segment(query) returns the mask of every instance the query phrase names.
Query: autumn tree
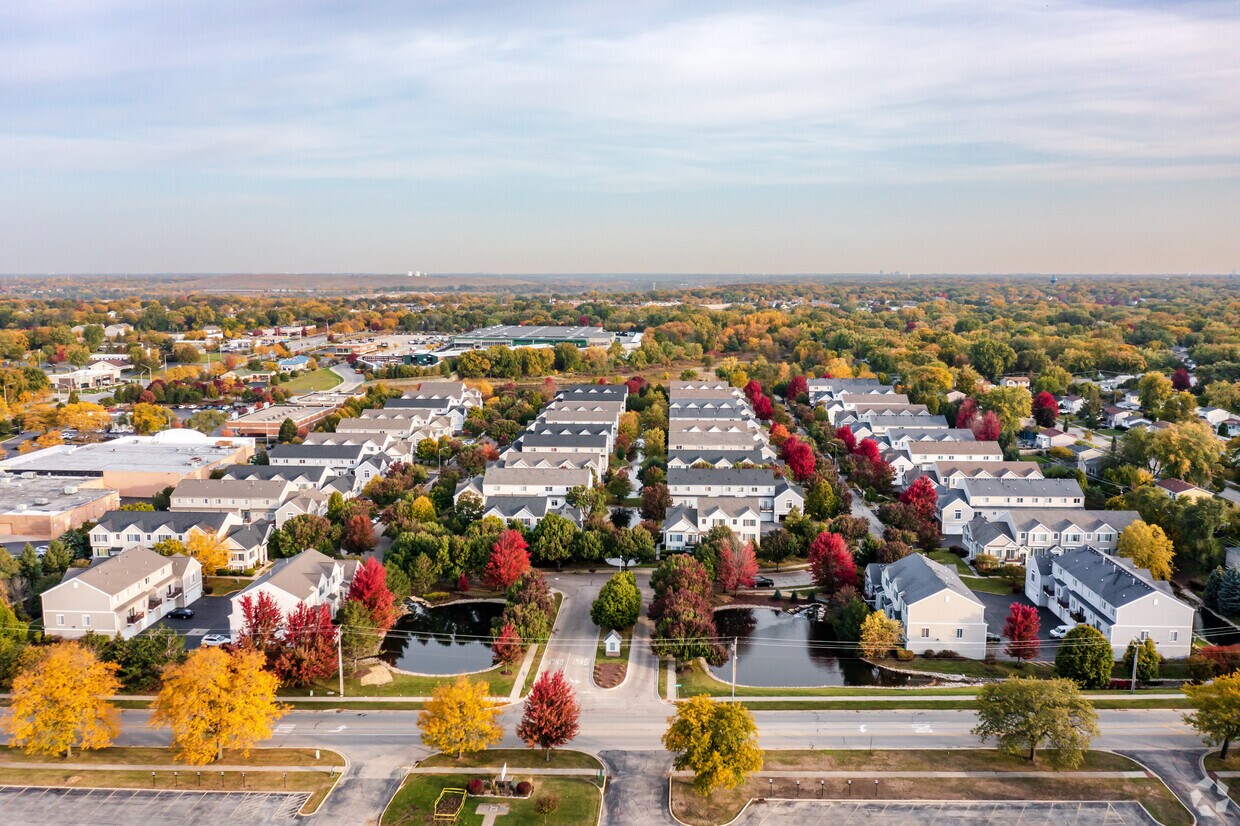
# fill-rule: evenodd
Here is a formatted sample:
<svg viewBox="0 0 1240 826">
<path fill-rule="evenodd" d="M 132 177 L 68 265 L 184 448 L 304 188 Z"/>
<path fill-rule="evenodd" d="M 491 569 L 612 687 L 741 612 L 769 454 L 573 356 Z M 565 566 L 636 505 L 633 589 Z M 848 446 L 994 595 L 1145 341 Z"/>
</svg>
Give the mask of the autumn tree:
<svg viewBox="0 0 1240 826">
<path fill-rule="evenodd" d="M 1124 529 L 1119 536 L 1116 551 L 1118 556 L 1130 558 L 1139 567 L 1148 569 L 1152 578 L 1160 580 L 1169 580 L 1173 571 L 1174 546 L 1161 527 L 1148 524 L 1141 520 L 1136 520 Z"/>
<path fill-rule="evenodd" d="M 1125 651 L 1122 661 L 1124 673 L 1133 675 L 1134 657 L 1136 660 L 1136 680 L 1141 681 L 1151 681 L 1157 679 L 1163 659 L 1161 655 L 1157 650 L 1156 644 L 1152 638 L 1147 638 L 1142 641 L 1134 640 L 1130 642 Z"/>
<path fill-rule="evenodd" d="M 515 529 L 505 529 L 493 544 L 491 554 L 483 573 L 483 579 L 488 587 L 500 589 L 509 587 L 526 571 L 530 568 L 530 558 L 527 550 L 528 546 L 520 531 Z"/>
<path fill-rule="evenodd" d="M 517 735 L 531 748 L 544 748 L 546 758 L 549 762 L 551 749 L 563 746 L 575 738 L 579 730 L 580 706 L 573 689 L 564 675 L 563 670 L 543 671 L 536 680 L 526 701 L 523 715 L 516 729 Z"/>
<path fill-rule="evenodd" d="M 171 728 L 173 746 L 179 750 L 178 759 L 192 765 L 203 765 L 222 758 L 225 748 L 238 749 L 247 757 L 253 744 L 271 737 L 273 722 L 288 712 L 288 707 L 276 701 L 279 679 L 264 668 L 264 656 L 258 651 L 240 650 L 231 653 L 218 647 L 200 647 L 191 653 L 183 664 L 170 666 L 165 672 L 149 724 L 152 728 L 165 727 Z"/>
<path fill-rule="evenodd" d="M 217 535 L 208 533 L 195 529 L 191 533 L 185 545 L 186 553 L 200 563 L 204 577 L 214 575 L 220 570 L 228 567 L 229 559 L 229 551 L 223 539 Z"/>
<path fill-rule="evenodd" d="M 331 610 L 327 604 L 312 607 L 302 601 L 289 614 L 284 624 L 280 650 L 271 665 L 283 685 L 306 686 L 336 671 L 337 663 L 337 629 L 332 623 Z"/>
<path fill-rule="evenodd" d="M 1044 744 L 1051 749 L 1048 761 L 1055 767 L 1072 768 L 1080 765 L 1092 738 L 1098 735 L 1097 714 L 1088 698 L 1082 695 L 1074 681 L 1064 679 L 1011 678 L 1006 681 L 984 685 L 978 695 L 977 723 L 972 732 L 984 741 L 993 738 L 1003 753 L 1026 757 L 1030 763 L 1036 763 L 1038 751 Z"/>
<path fill-rule="evenodd" d="M 80 402 L 73 404 L 67 404 L 58 411 L 57 418 L 58 423 L 62 428 L 76 430 L 82 433 L 96 433 L 107 429 L 111 423 L 111 417 L 105 408 L 97 404 L 86 402 Z"/>
<path fill-rule="evenodd" d="M 472 681 L 466 677 L 461 677 L 452 683 L 443 683 L 436 687 L 418 719 L 422 743 L 428 747 L 460 758 L 466 753 L 482 751 L 502 739 L 502 730 L 497 721 L 500 710 L 488 697 L 489 685 L 483 681 Z"/>
<path fill-rule="evenodd" d="M 749 774 L 762 769 L 763 753 L 758 744 L 758 731 L 751 712 L 737 702 L 718 702 L 703 695 L 679 703 L 662 739 L 664 747 L 673 754 L 675 769 L 694 771 L 694 788 L 702 796 L 708 795 L 717 788 L 732 789 L 740 785 Z"/>
<path fill-rule="evenodd" d="M 804 376 L 798 375 L 792 377 L 788 382 L 785 391 L 785 398 L 790 402 L 795 402 L 803 394 L 808 392 L 807 380 Z"/>
<path fill-rule="evenodd" d="M 100 662 L 92 650 L 75 641 L 49 646 L 24 670 L 13 679 L 9 714 L 2 722 L 3 730 L 10 735 L 10 744 L 29 754 L 70 757 L 75 746 L 85 749 L 106 748 L 118 731 L 119 714 L 107 699 L 121 691 L 117 664 Z"/>
<path fill-rule="evenodd" d="M 511 623 L 505 623 L 492 643 L 493 657 L 494 662 L 502 663 L 504 667 L 502 673 L 506 674 L 510 673 L 510 666 L 522 657 L 524 650 L 523 641 Z"/>
<path fill-rule="evenodd" d="M 378 651 L 382 641 L 383 631 L 378 628 L 365 605 L 357 600 L 346 600 L 339 614 L 339 631 L 342 658 L 348 663 L 351 670 L 356 670 L 360 660 L 374 656 Z"/>
<path fill-rule="evenodd" d="M 817 536 L 810 545 L 808 556 L 812 577 L 816 585 L 829 593 L 833 593 L 843 586 L 855 586 L 857 582 L 857 574 L 854 559 L 842 537 L 837 534 L 825 531 Z"/>
<path fill-rule="evenodd" d="M 833 436 L 842 443 L 847 453 L 851 454 L 856 450 L 857 440 L 853 432 L 849 426 L 845 425 L 836 429 Z"/>
<path fill-rule="evenodd" d="M 999 438 L 1002 428 L 1001 422 L 997 414 L 992 411 L 986 411 L 986 413 L 978 418 L 972 426 L 972 430 L 976 440 L 981 441 L 993 441 Z"/>
<path fill-rule="evenodd" d="M 880 659 L 886 657 L 889 652 L 898 646 L 903 632 L 903 626 L 897 621 L 887 617 L 883 611 L 873 611 L 862 622 L 858 647 L 863 659 Z"/>
<path fill-rule="evenodd" d="M 1005 648 L 1007 654 L 1019 660 L 1031 660 L 1038 656 L 1040 648 L 1038 636 L 1040 621 L 1037 609 L 1031 605 L 1013 602 L 1010 607 L 1001 635 L 1009 640 Z"/>
<path fill-rule="evenodd" d="M 928 476 L 923 475 L 916 478 L 911 485 L 900 494 L 899 501 L 910 506 L 921 521 L 926 522 L 932 521 L 936 518 L 937 506 L 937 494 L 935 485 Z"/>
<path fill-rule="evenodd" d="M 341 546 L 343 550 L 355 554 L 363 554 L 374 549 L 377 543 L 372 522 L 366 515 L 359 513 L 348 518 L 342 527 L 341 536 Z"/>
<path fill-rule="evenodd" d="M 752 542 L 742 540 L 738 537 L 733 536 L 720 543 L 717 549 L 716 580 L 724 592 L 738 590 L 742 587 L 751 587 L 758 572 L 758 566 Z"/>
<path fill-rule="evenodd" d="M 1043 428 L 1053 427 L 1059 415 L 1058 404 L 1054 396 L 1045 390 L 1035 396 L 1032 401 L 1032 413 L 1036 423 Z"/>
<path fill-rule="evenodd" d="M 241 597 L 240 604 L 242 611 L 242 626 L 236 642 L 242 648 L 264 652 L 276 645 L 281 636 L 284 625 L 283 613 L 275 600 L 267 590 L 260 590 L 255 594 L 249 594 Z"/>
<path fill-rule="evenodd" d="M 1184 721 L 1197 730 L 1208 745 L 1220 747 L 1220 758 L 1225 761 L 1228 757 L 1231 741 L 1240 735 L 1240 672 L 1229 675 L 1215 677 L 1211 682 L 1197 685 L 1186 683 L 1181 688 L 1194 712 L 1184 716 Z"/>
<path fill-rule="evenodd" d="M 667 511 L 672 505 L 672 498 L 666 484 L 659 483 L 644 485 L 641 500 L 641 513 L 643 518 L 659 522 L 665 519 Z"/>
<path fill-rule="evenodd" d="M 172 419 L 172 414 L 161 405 L 143 402 L 134 405 L 130 418 L 135 431 L 140 434 L 147 435 L 166 429 L 170 426 Z"/>
<path fill-rule="evenodd" d="M 396 621 L 396 613 L 393 596 L 387 585 L 387 571 L 374 557 L 368 557 L 358 568 L 351 583 L 347 597 L 348 600 L 359 602 L 365 606 L 375 627 L 382 633 L 388 631 Z"/>
<path fill-rule="evenodd" d="M 816 461 L 812 448 L 803 442 L 795 436 L 790 436 L 784 443 L 781 449 L 782 458 L 797 481 L 803 481 L 809 478 L 815 471 Z"/>
</svg>

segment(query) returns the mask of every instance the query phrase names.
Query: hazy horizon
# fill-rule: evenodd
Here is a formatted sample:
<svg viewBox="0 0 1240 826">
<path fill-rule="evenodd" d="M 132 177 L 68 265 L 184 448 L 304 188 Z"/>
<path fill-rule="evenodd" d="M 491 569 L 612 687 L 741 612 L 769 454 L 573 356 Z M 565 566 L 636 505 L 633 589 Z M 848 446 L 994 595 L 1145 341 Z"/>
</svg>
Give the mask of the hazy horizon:
<svg viewBox="0 0 1240 826">
<path fill-rule="evenodd" d="M 498 275 L 771 275 L 1100 275 L 1228 274 L 1240 265 L 1240 7 L 1227 2 L 994 4 L 932 0 L 911 6 L 885 3 L 450 3 L 237 3 L 65 0 L 0 6 L 0 113 L 0 272 L 30 274 L 403 273 Z"/>
</svg>

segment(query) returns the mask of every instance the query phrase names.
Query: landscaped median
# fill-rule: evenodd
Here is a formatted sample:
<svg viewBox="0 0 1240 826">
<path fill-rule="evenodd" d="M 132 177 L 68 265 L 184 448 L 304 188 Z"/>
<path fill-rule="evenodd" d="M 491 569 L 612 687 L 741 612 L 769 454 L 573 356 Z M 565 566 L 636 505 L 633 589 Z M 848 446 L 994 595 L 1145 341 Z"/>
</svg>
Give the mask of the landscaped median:
<svg viewBox="0 0 1240 826">
<path fill-rule="evenodd" d="M 593 679 L 595 684 L 602 688 L 608 689 L 617 687 L 624 681 L 628 669 L 633 631 L 631 627 L 617 631 L 622 640 L 619 655 L 612 657 L 607 656 L 605 649 L 605 639 L 609 631 L 600 634 L 596 649 L 593 670 Z"/>
<path fill-rule="evenodd" d="M 938 801 L 943 800 L 1030 801 L 1137 801 L 1158 821 L 1169 826 L 1188 826 L 1194 819 L 1163 782 L 1129 759 L 1107 752 L 1089 751 L 1078 769 L 1062 771 L 997 752 L 996 750 L 969 750 L 877 751 L 849 750 L 807 751 L 803 750 L 765 751 L 763 767 L 734 790 L 716 789 L 709 797 L 700 796 L 693 788 L 691 775 L 673 774 L 670 785 L 670 807 L 675 818 L 690 826 L 726 823 L 735 818 L 751 801 L 767 799 L 837 800 L 860 799 Z"/>
<path fill-rule="evenodd" d="M 735 690 L 736 699 L 752 710 L 868 710 L 903 709 L 976 709 L 977 686 L 890 688 L 855 686 L 802 687 L 763 687 L 738 685 Z M 1141 689 L 1134 694 L 1112 691 L 1083 691 L 1097 709 L 1124 708 L 1189 708 L 1187 700 L 1180 692 L 1159 689 Z M 715 678 L 700 662 L 676 666 L 677 697 L 682 699 L 702 695 L 720 698 L 732 698 L 732 686 Z M 1027 669 L 1023 676 L 1053 676 L 1053 674 L 1035 674 Z"/>
<path fill-rule="evenodd" d="M 498 822 L 512 826 L 545 823 L 549 826 L 587 826 L 597 823 L 601 813 L 602 787 L 598 779 L 604 767 L 595 757 L 577 751 L 553 751 L 548 762 L 540 750 L 502 749 L 469 754 L 458 760 L 443 754 L 433 755 L 413 768 L 384 811 L 381 821 L 385 826 L 429 822 L 440 794 L 445 789 L 467 789 L 467 797 L 456 823 L 472 826 L 483 821 L 477 811 L 480 805 L 501 804 L 509 809 Z M 502 771 L 508 781 L 528 782 L 532 787 L 526 796 L 499 794 L 487 785 L 500 777 Z"/>
<path fill-rule="evenodd" d="M 32 755 L 7 747 L 0 747 L 0 785 L 60 788 L 145 789 L 226 792 L 304 792 L 310 795 L 299 813 L 313 814 L 337 783 L 348 762 L 333 751 L 308 749 L 253 749 L 247 758 L 239 752 L 225 751 L 223 758 L 215 763 L 199 766 L 176 763 L 172 748 L 116 747 L 77 752 L 69 759 Z"/>
</svg>

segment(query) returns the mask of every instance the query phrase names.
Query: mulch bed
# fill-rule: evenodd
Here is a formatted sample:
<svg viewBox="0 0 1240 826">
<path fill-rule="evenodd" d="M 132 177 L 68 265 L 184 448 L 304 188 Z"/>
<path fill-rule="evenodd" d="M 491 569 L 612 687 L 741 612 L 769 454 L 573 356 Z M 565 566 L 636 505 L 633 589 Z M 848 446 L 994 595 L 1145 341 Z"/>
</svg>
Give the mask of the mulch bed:
<svg viewBox="0 0 1240 826">
<path fill-rule="evenodd" d="M 606 689 L 616 687 L 623 682 L 627 669 L 627 661 L 607 661 L 595 663 L 593 675 L 594 682 L 600 687 Z"/>
</svg>

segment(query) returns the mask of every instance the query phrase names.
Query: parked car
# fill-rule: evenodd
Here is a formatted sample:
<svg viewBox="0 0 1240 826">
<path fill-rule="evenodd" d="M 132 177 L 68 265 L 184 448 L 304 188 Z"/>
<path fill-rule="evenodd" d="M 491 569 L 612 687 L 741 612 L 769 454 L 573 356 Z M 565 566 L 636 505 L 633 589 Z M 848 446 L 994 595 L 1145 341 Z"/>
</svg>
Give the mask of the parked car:
<svg viewBox="0 0 1240 826">
<path fill-rule="evenodd" d="M 49 550 L 49 546 L 45 544 L 42 544 L 35 547 L 35 551 L 36 555 L 40 558 L 44 557 L 48 550 Z"/>
<path fill-rule="evenodd" d="M 1051 637 L 1059 639 L 1062 638 L 1075 627 L 1075 625 L 1069 624 L 1064 624 L 1056 627 L 1049 632 Z"/>
<path fill-rule="evenodd" d="M 169 612 L 167 616 L 171 618 L 180 620 L 185 619 L 189 619 L 193 617 L 195 612 L 191 609 L 187 607 L 179 607 Z"/>
<path fill-rule="evenodd" d="M 989 643 L 997 643 L 1001 642 L 1001 635 L 990 632 L 987 632 L 986 637 L 986 641 Z"/>
<path fill-rule="evenodd" d="M 774 587 L 774 582 L 771 578 L 764 576 L 756 576 L 753 580 L 753 588 L 769 588 Z"/>
<path fill-rule="evenodd" d="M 204 636 L 201 643 L 204 646 L 218 646 L 232 643 L 232 638 L 230 634 L 223 634 L 213 633 Z"/>
</svg>

